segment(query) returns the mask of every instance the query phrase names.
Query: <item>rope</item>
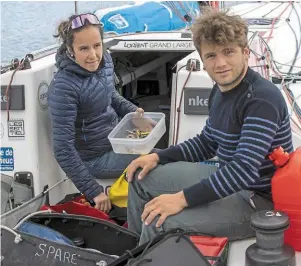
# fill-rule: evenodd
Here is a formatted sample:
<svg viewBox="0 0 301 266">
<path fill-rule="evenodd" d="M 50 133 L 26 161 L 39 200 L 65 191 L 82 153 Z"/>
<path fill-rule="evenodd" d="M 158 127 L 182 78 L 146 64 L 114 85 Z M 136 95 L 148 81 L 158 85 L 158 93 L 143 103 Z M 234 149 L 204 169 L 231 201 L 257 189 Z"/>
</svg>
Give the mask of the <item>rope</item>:
<svg viewBox="0 0 301 266">
<path fill-rule="evenodd" d="M 187 23 L 186 19 L 184 18 L 176 6 L 172 1 L 166 1 L 166 2 L 170 7 L 173 12 L 174 10 L 174 12 L 183 22 Z"/>
<path fill-rule="evenodd" d="M 268 4 L 268 2 L 263 3 L 261 6 L 256 6 L 256 7 L 242 14 L 239 15 L 242 16 L 243 16 L 255 10 L 257 10 L 262 7 Z"/>
<path fill-rule="evenodd" d="M 14 235 L 15 235 L 15 240 L 13 241 L 17 244 L 19 244 L 22 240 L 21 235 L 16 233 L 14 230 L 6 226 L 2 225 L 0 225 L 0 228 L 8 231 Z"/>
<path fill-rule="evenodd" d="M 13 79 L 15 75 L 18 70 L 22 69 L 23 65 L 20 63 L 17 68 L 13 71 L 10 81 L 5 91 L 6 101 L 6 105 L 7 117 L 7 121 L 11 120 L 10 119 L 9 106 L 10 108 L 9 94 L 9 90 L 11 86 Z"/>
<path fill-rule="evenodd" d="M 263 77 L 264 76 L 268 79 L 272 80 L 272 75 L 271 71 L 275 74 L 277 78 L 281 79 L 281 87 L 287 99 L 288 103 L 290 107 L 290 119 L 296 128 L 301 131 L 301 109 L 299 105 L 298 107 L 297 101 L 301 96 L 295 97 L 292 92 L 289 88 L 289 85 L 294 82 L 295 79 L 301 77 L 300 72 L 292 73 L 293 68 L 301 68 L 295 65 L 297 61 L 301 57 L 297 57 L 300 50 L 301 40 L 298 42 L 296 33 L 289 23 L 290 21 L 290 15 L 286 20 L 294 35 L 296 42 L 296 51 L 295 56 L 291 64 L 284 63 L 280 63 L 274 60 L 272 52 L 268 44 L 269 41 L 272 37 L 276 21 L 280 19 L 290 6 L 292 6 L 292 11 L 288 14 L 291 15 L 293 10 L 296 12 L 299 25 L 299 29 L 301 29 L 301 25 L 300 18 L 295 8 L 294 3 L 289 2 L 281 12 L 272 21 L 272 23 L 267 40 L 264 40 L 261 35 L 256 32 L 250 37 L 249 42 L 249 46 L 258 36 L 260 43 L 261 55 L 257 52 L 251 49 L 250 48 L 251 53 L 255 56 L 256 60 L 256 66 L 251 66 L 259 69 Z M 291 67 L 287 73 L 281 71 L 278 65 L 283 65 Z M 282 3 L 263 16 L 264 17 L 279 8 L 283 3 Z M 285 79 L 290 79 L 289 81 L 285 82 Z M 264 64 L 257 64 L 262 61 Z M 297 121 L 293 116 L 296 115 Z M 244 14 L 251 12 L 250 10 Z M 293 131 L 297 132 L 292 128 Z"/>
<path fill-rule="evenodd" d="M 49 213 L 51 213 L 51 211 L 49 208 L 48 210 L 40 211 L 35 212 L 28 215 L 21 220 L 13 229 L 16 230 L 20 227 L 22 223 L 23 223 L 30 218 L 38 214 Z"/>
<path fill-rule="evenodd" d="M 280 4 L 264 15 L 261 17 L 264 18 L 275 10 L 279 8 L 280 6 L 284 4 L 285 3 L 280 3 Z"/>
</svg>

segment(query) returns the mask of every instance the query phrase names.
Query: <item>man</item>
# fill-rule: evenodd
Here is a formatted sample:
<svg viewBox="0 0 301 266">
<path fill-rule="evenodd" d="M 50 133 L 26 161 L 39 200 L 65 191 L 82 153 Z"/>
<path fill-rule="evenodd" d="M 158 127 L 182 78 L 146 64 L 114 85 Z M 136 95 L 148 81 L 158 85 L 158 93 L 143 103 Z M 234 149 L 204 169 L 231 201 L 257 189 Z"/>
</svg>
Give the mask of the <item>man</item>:
<svg viewBox="0 0 301 266">
<path fill-rule="evenodd" d="M 290 154 L 293 150 L 289 116 L 285 100 L 277 87 L 248 67 L 249 52 L 247 35 L 249 29 L 242 17 L 230 15 L 226 12 L 210 10 L 203 14 L 196 22 L 193 29 L 193 40 L 202 60 L 204 68 L 215 82 L 209 101 L 209 117 L 201 134 L 182 143 L 134 160 L 128 167 L 127 175 L 129 182 L 128 215 L 129 229 L 141 235 L 140 244 L 152 239 L 158 232 L 178 227 L 219 236 L 227 236 L 231 240 L 241 239 L 253 236 L 254 232 L 250 227 L 250 217 L 255 211 L 273 209 L 271 195 L 271 179 L 276 169 L 267 157 L 275 148 L 281 146 Z M 199 163 L 216 156 L 220 159 L 221 168 Z M 138 168 L 143 168 L 136 178 L 135 173 Z"/>
</svg>

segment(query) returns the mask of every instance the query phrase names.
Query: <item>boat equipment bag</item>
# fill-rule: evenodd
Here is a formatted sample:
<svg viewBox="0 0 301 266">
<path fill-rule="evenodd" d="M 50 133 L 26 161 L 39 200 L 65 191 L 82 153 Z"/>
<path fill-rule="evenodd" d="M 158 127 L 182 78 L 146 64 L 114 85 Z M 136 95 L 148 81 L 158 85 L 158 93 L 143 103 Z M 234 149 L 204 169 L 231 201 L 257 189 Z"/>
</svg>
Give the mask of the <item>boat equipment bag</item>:
<svg viewBox="0 0 301 266">
<path fill-rule="evenodd" d="M 55 242 L 61 243 L 62 244 L 71 245 L 73 246 L 74 244 L 71 239 L 68 238 L 62 234 L 46 226 L 27 221 L 24 221 L 17 229 L 18 231 L 36 236 L 45 239 Z"/>
<path fill-rule="evenodd" d="M 76 265 L 81 266 L 93 266 L 97 265 L 106 266 L 118 258 L 117 256 L 110 255 L 94 250 L 77 247 L 56 242 L 12 229 L 5 226 L 1 226 L 1 265 L 4 266 L 68 266 Z"/>
<path fill-rule="evenodd" d="M 94 249 L 107 254 L 120 256 L 124 254 L 127 250 L 131 250 L 138 246 L 139 236 L 136 234 L 123 227 L 105 220 L 79 215 L 52 213 L 41 213 L 43 214 L 38 214 L 30 218 L 29 221 L 38 224 L 46 226 L 62 234 L 71 240 L 76 246 L 92 249 Z"/>
<path fill-rule="evenodd" d="M 157 265 L 172 266 L 182 265 L 189 266 L 226 266 L 228 259 L 229 242 L 227 237 L 217 237 L 195 232 L 185 232 L 181 229 L 174 229 L 161 233 L 152 240 L 126 253 L 113 262 L 108 265 L 111 266 L 139 266 L 137 265 L 153 266 Z"/>
<path fill-rule="evenodd" d="M 93 202 L 88 202 L 85 196 L 79 193 L 71 194 L 66 195 L 64 199 L 55 205 L 42 205 L 41 210 L 50 210 L 54 212 L 60 213 L 64 213 L 78 215 L 82 215 L 109 221 L 112 223 L 116 223 L 125 227 L 127 227 L 126 221 L 127 219 L 126 208 L 121 208 L 113 204 L 111 210 L 108 215 L 104 212 L 93 207 Z"/>
</svg>

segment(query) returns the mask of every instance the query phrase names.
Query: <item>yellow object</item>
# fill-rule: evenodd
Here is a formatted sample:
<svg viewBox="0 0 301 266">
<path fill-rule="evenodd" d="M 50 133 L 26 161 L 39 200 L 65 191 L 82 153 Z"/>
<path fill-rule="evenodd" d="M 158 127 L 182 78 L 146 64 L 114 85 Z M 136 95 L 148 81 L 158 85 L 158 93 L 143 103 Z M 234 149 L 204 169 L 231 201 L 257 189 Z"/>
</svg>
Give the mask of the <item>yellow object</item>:
<svg viewBox="0 0 301 266">
<path fill-rule="evenodd" d="M 147 137 L 148 136 L 150 132 L 143 132 L 139 130 L 137 130 L 136 133 L 139 138 Z"/>
<path fill-rule="evenodd" d="M 147 137 L 150 133 L 150 131 L 143 131 L 136 129 L 132 130 L 134 131 L 127 130 L 128 134 L 129 133 L 127 137 L 128 138 L 143 138 Z"/>
<path fill-rule="evenodd" d="M 111 202 L 113 204 L 119 207 L 127 207 L 128 191 L 128 182 L 126 178 L 126 173 L 127 169 L 125 169 L 119 178 L 114 182 L 109 190 L 108 195 Z M 146 155 L 147 154 L 143 154 L 139 157 Z"/>
<path fill-rule="evenodd" d="M 114 182 L 109 190 L 109 196 L 111 203 L 119 207 L 127 207 L 128 191 L 128 182 L 126 179 L 126 170 L 125 170 L 118 179 Z"/>
</svg>

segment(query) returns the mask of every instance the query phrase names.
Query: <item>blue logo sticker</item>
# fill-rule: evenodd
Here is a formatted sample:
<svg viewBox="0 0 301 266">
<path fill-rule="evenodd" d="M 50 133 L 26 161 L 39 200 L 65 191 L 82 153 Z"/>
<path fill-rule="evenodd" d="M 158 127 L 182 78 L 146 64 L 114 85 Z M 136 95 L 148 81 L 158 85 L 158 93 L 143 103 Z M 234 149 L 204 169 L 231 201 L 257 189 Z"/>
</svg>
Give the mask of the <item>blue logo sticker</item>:
<svg viewBox="0 0 301 266">
<path fill-rule="evenodd" d="M 117 27 L 115 28 L 122 29 L 126 28 L 130 25 L 129 24 L 125 18 L 120 14 L 117 14 L 113 16 L 108 19 L 108 21 L 115 25 Z"/>
<path fill-rule="evenodd" d="M 13 148 L 9 147 L 1 147 L 1 149 L 0 154 L 1 154 L 0 158 L 1 166 L 0 170 L 3 171 L 13 171 L 14 169 L 14 159 Z"/>
<path fill-rule="evenodd" d="M 219 161 L 213 160 L 208 160 L 206 161 L 199 162 L 202 164 L 212 165 L 218 167 L 219 169 L 220 165 Z"/>
</svg>

